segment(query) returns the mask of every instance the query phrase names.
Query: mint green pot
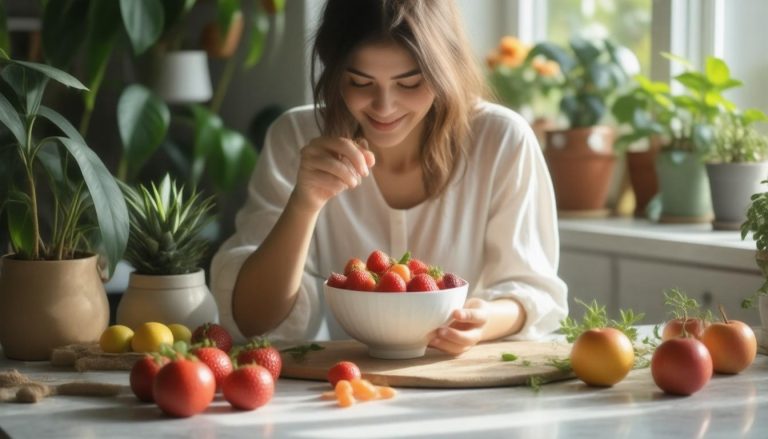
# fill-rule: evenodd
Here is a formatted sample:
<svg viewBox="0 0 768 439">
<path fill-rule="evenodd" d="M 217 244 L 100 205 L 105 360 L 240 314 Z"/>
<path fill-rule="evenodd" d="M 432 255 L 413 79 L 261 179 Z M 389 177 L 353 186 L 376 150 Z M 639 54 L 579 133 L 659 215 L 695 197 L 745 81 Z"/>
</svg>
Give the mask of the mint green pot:
<svg viewBox="0 0 768 439">
<path fill-rule="evenodd" d="M 711 221 L 713 216 L 709 181 L 705 165 L 694 154 L 682 151 L 665 151 L 658 154 L 656 161 L 662 209 L 660 222 L 694 223 Z"/>
</svg>

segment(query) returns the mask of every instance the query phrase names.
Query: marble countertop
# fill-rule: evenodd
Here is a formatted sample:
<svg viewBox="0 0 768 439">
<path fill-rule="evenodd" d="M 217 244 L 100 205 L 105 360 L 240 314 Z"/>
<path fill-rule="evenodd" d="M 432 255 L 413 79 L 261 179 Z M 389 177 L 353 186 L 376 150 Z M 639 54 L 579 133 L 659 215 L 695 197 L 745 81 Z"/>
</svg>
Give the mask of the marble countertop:
<svg viewBox="0 0 768 439">
<path fill-rule="evenodd" d="M 768 356 L 759 355 L 754 364 L 742 374 L 731 376 L 717 375 L 699 392 L 687 398 L 664 395 L 653 383 L 649 369 L 633 370 L 625 380 L 611 388 L 590 388 L 576 379 L 543 385 L 538 392 L 526 386 L 479 389 L 423 389 L 401 388 L 395 399 L 360 403 L 343 410 L 333 402 L 320 399 L 319 395 L 330 388 L 325 382 L 279 379 L 274 398 L 268 405 L 251 412 L 234 411 L 220 395 L 204 413 L 185 419 L 166 418 L 155 405 L 141 403 L 129 392 L 127 371 L 76 372 L 52 367 L 46 362 L 29 363 L 0 359 L 0 369 L 16 368 L 36 379 L 48 381 L 88 380 L 126 385 L 120 396 L 104 398 L 59 396 L 50 397 L 36 404 L 0 403 L 0 438 L 152 438 L 156 437 L 203 438 L 267 437 L 290 438 L 473 437 L 492 438 L 628 437 L 637 438 L 768 437 Z"/>
</svg>

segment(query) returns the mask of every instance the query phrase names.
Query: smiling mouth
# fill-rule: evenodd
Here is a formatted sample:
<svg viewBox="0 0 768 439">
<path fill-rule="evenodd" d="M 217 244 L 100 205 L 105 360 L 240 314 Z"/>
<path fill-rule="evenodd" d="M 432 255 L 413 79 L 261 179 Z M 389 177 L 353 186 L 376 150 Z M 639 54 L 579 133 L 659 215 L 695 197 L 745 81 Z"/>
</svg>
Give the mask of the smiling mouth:
<svg viewBox="0 0 768 439">
<path fill-rule="evenodd" d="M 377 120 L 372 117 L 368 115 L 367 118 L 371 125 L 376 129 L 380 131 L 389 131 L 395 129 L 399 124 L 405 117 L 405 115 L 393 120 L 388 122 L 384 122 Z"/>
</svg>

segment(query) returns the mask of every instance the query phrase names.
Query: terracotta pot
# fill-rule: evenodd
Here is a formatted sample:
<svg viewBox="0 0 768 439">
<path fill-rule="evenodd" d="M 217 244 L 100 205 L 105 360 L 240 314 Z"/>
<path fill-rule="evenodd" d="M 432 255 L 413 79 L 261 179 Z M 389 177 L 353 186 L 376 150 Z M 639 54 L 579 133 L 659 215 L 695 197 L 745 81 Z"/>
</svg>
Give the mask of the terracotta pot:
<svg viewBox="0 0 768 439">
<path fill-rule="evenodd" d="M 617 158 L 613 152 L 614 133 L 611 128 L 603 126 L 591 127 L 547 132 L 547 147 L 545 154 L 553 183 L 558 209 L 563 216 L 595 216 L 606 215 L 610 212 L 605 207 Z"/>
<path fill-rule="evenodd" d="M 0 278 L 0 341 L 4 353 L 8 358 L 27 361 L 48 360 L 53 348 L 75 343 L 87 343 L 97 341 L 109 322 L 109 308 L 97 261 L 97 256 L 93 255 L 79 259 L 56 261 L 30 261 L 14 259 L 11 255 L 3 257 Z"/>
<path fill-rule="evenodd" d="M 243 14 L 237 11 L 233 16 L 232 21 L 225 37 L 223 37 L 218 22 L 214 21 L 206 25 L 203 30 L 201 36 L 201 46 L 205 49 L 208 54 L 209 58 L 218 59 L 227 59 L 234 55 L 240 42 L 244 26 Z"/>
<path fill-rule="evenodd" d="M 639 152 L 627 152 L 626 157 L 628 173 L 635 199 L 634 217 L 644 217 L 646 208 L 651 199 L 658 193 L 658 180 L 655 163 L 657 150 L 651 148 L 651 150 Z"/>
<path fill-rule="evenodd" d="M 167 324 L 180 322 L 192 330 L 204 323 L 211 322 L 218 322 L 218 309 L 215 301 L 206 284 L 203 269 L 193 273 L 176 275 L 146 275 L 131 273 L 128 286 L 118 305 L 117 311 L 116 322 L 134 328 L 145 322 L 153 321 Z"/>
</svg>

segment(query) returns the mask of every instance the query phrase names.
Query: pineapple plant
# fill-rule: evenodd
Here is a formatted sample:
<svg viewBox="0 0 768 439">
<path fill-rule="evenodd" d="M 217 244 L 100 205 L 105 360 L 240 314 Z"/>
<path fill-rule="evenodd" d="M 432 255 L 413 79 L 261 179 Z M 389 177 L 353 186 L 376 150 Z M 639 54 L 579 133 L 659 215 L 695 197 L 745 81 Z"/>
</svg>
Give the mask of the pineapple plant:
<svg viewBox="0 0 768 439">
<path fill-rule="evenodd" d="M 179 187 L 167 173 L 158 186 L 153 181 L 149 187 L 139 184 L 135 188 L 122 184 L 130 215 L 130 234 L 125 255 L 125 259 L 135 268 L 137 274 L 150 275 L 170 275 L 191 273 L 200 269 L 199 265 L 208 250 L 209 242 L 201 234 L 202 229 L 214 218 L 210 213 L 214 205 L 212 197 L 203 199 L 201 193 L 192 189 L 187 196 L 183 186 Z"/>
</svg>

